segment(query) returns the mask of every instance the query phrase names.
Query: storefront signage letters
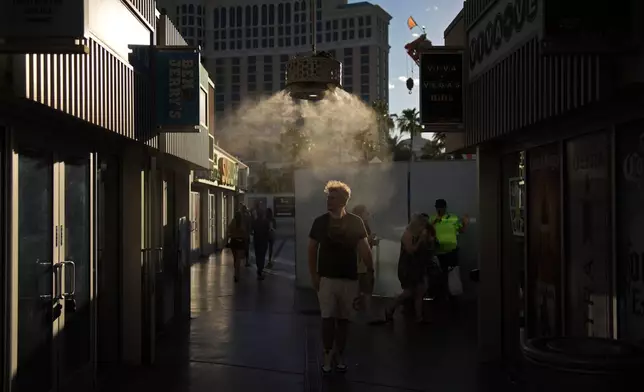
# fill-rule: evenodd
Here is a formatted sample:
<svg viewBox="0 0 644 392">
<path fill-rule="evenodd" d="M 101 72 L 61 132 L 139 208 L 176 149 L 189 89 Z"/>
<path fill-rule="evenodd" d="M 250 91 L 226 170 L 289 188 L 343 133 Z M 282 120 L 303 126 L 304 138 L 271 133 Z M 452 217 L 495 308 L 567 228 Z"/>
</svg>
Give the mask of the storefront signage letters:
<svg viewBox="0 0 644 392">
<path fill-rule="evenodd" d="M 179 50 L 174 49 L 170 50 L 157 50 L 156 55 L 156 79 L 157 91 L 156 95 L 157 125 L 162 130 L 178 132 L 199 132 L 200 116 L 200 87 L 199 80 L 200 54 L 193 49 Z"/>
<path fill-rule="evenodd" d="M 628 154 L 624 157 L 621 165 L 624 178 L 626 181 L 640 184 L 644 184 L 644 133 L 640 135 L 640 144 L 639 149 Z"/>
<path fill-rule="evenodd" d="M 642 341 L 644 337 L 644 238 L 642 234 L 644 230 L 644 215 L 638 212 L 641 208 L 644 195 L 644 142 L 644 121 L 635 122 L 619 125 L 616 131 L 615 148 L 617 169 L 616 174 L 616 195 L 615 205 L 616 209 L 617 251 L 618 260 L 617 267 L 618 311 L 619 333 L 621 338 L 631 341 Z"/>
<path fill-rule="evenodd" d="M 482 17 L 468 33 L 469 45 L 469 55 L 470 79 L 474 78 L 479 74 L 517 46 L 536 34 L 541 34 L 543 30 L 543 0 L 501 0 Z"/>
<path fill-rule="evenodd" d="M 421 119 L 424 125 L 462 124 L 463 119 L 463 57 L 462 52 L 448 50 L 438 47 L 422 54 L 420 64 L 420 74 L 421 90 L 420 94 L 421 114 Z"/>
</svg>

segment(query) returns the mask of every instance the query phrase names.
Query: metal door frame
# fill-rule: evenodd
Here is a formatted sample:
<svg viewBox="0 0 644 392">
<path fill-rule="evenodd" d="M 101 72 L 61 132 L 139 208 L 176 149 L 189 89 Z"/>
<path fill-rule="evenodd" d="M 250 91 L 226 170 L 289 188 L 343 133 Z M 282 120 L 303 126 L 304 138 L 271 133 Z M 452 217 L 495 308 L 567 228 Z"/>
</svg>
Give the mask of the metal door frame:
<svg viewBox="0 0 644 392">
<path fill-rule="evenodd" d="M 9 280 L 11 264 L 10 233 L 10 221 L 6 218 L 11 216 L 10 212 L 11 200 L 11 184 L 10 182 L 12 170 L 12 157 L 10 153 L 10 136 L 11 132 L 10 128 L 0 124 L 0 243 L 0 257 L 2 257 L 3 262 L 0 269 L 0 290 L 2 290 L 2 301 L 0 301 L 0 357 L 2 365 L 0 367 L 0 388 L 4 391 L 9 391 L 10 385 L 9 373 L 10 355 L 9 356 L 11 344 L 8 312 L 10 309 Z"/>
</svg>

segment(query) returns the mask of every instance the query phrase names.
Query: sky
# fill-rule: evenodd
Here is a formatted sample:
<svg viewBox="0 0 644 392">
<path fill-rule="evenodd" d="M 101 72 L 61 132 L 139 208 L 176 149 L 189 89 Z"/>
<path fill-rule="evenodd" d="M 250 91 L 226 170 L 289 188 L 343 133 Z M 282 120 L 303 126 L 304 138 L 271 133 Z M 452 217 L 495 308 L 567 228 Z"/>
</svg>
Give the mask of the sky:
<svg viewBox="0 0 644 392">
<path fill-rule="evenodd" d="M 428 39 L 435 45 L 440 45 L 444 43 L 443 37 L 444 31 L 458 13 L 463 8 L 463 0 L 368 0 L 373 4 L 377 4 L 392 16 L 389 28 L 389 43 L 390 47 L 389 64 L 390 113 L 400 113 L 403 109 L 412 108 L 418 108 L 419 104 L 418 83 L 419 69 L 405 51 L 404 46 L 415 39 L 422 31 L 417 28 L 411 32 L 407 26 L 407 19 L 412 15 L 419 26 L 425 26 Z M 410 77 L 416 78 L 416 83 L 411 95 L 406 87 L 405 82 Z M 360 0 L 349 0 L 351 4 Z"/>
</svg>

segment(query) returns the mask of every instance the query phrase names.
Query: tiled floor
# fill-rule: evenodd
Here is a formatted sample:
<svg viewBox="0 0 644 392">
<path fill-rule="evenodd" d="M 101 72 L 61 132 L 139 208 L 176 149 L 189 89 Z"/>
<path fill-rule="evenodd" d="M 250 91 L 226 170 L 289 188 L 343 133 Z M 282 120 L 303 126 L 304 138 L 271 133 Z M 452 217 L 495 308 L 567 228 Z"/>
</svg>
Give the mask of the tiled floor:
<svg viewBox="0 0 644 392">
<path fill-rule="evenodd" d="M 400 318 L 392 325 L 374 327 L 363 323 L 353 325 L 347 354 L 350 368 L 345 376 L 320 377 L 316 356 L 319 352 L 319 316 L 297 313 L 294 309 L 294 281 L 280 276 L 268 275 L 265 281 L 257 282 L 252 268 L 245 269 L 240 284 L 232 283 L 232 262 L 227 255 L 218 255 L 192 267 L 192 318 L 189 327 L 165 336 L 160 345 L 155 365 L 139 371 L 118 389 L 125 392 L 157 388 L 166 392 L 183 391 L 195 392 L 216 391 L 372 391 L 376 392 L 411 391 L 485 391 L 500 387 L 484 380 L 476 361 L 475 316 L 464 306 L 457 310 L 433 306 L 433 324 L 420 326 Z"/>
</svg>

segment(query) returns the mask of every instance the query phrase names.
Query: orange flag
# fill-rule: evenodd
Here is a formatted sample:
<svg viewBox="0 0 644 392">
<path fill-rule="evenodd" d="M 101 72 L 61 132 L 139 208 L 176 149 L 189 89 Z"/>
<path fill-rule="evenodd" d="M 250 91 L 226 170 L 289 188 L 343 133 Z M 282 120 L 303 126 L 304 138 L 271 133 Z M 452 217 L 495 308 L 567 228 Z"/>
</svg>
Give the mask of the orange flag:
<svg viewBox="0 0 644 392">
<path fill-rule="evenodd" d="M 419 27 L 418 26 L 416 22 L 412 16 L 410 16 L 407 21 L 408 28 L 411 30 L 415 27 Z"/>
</svg>

